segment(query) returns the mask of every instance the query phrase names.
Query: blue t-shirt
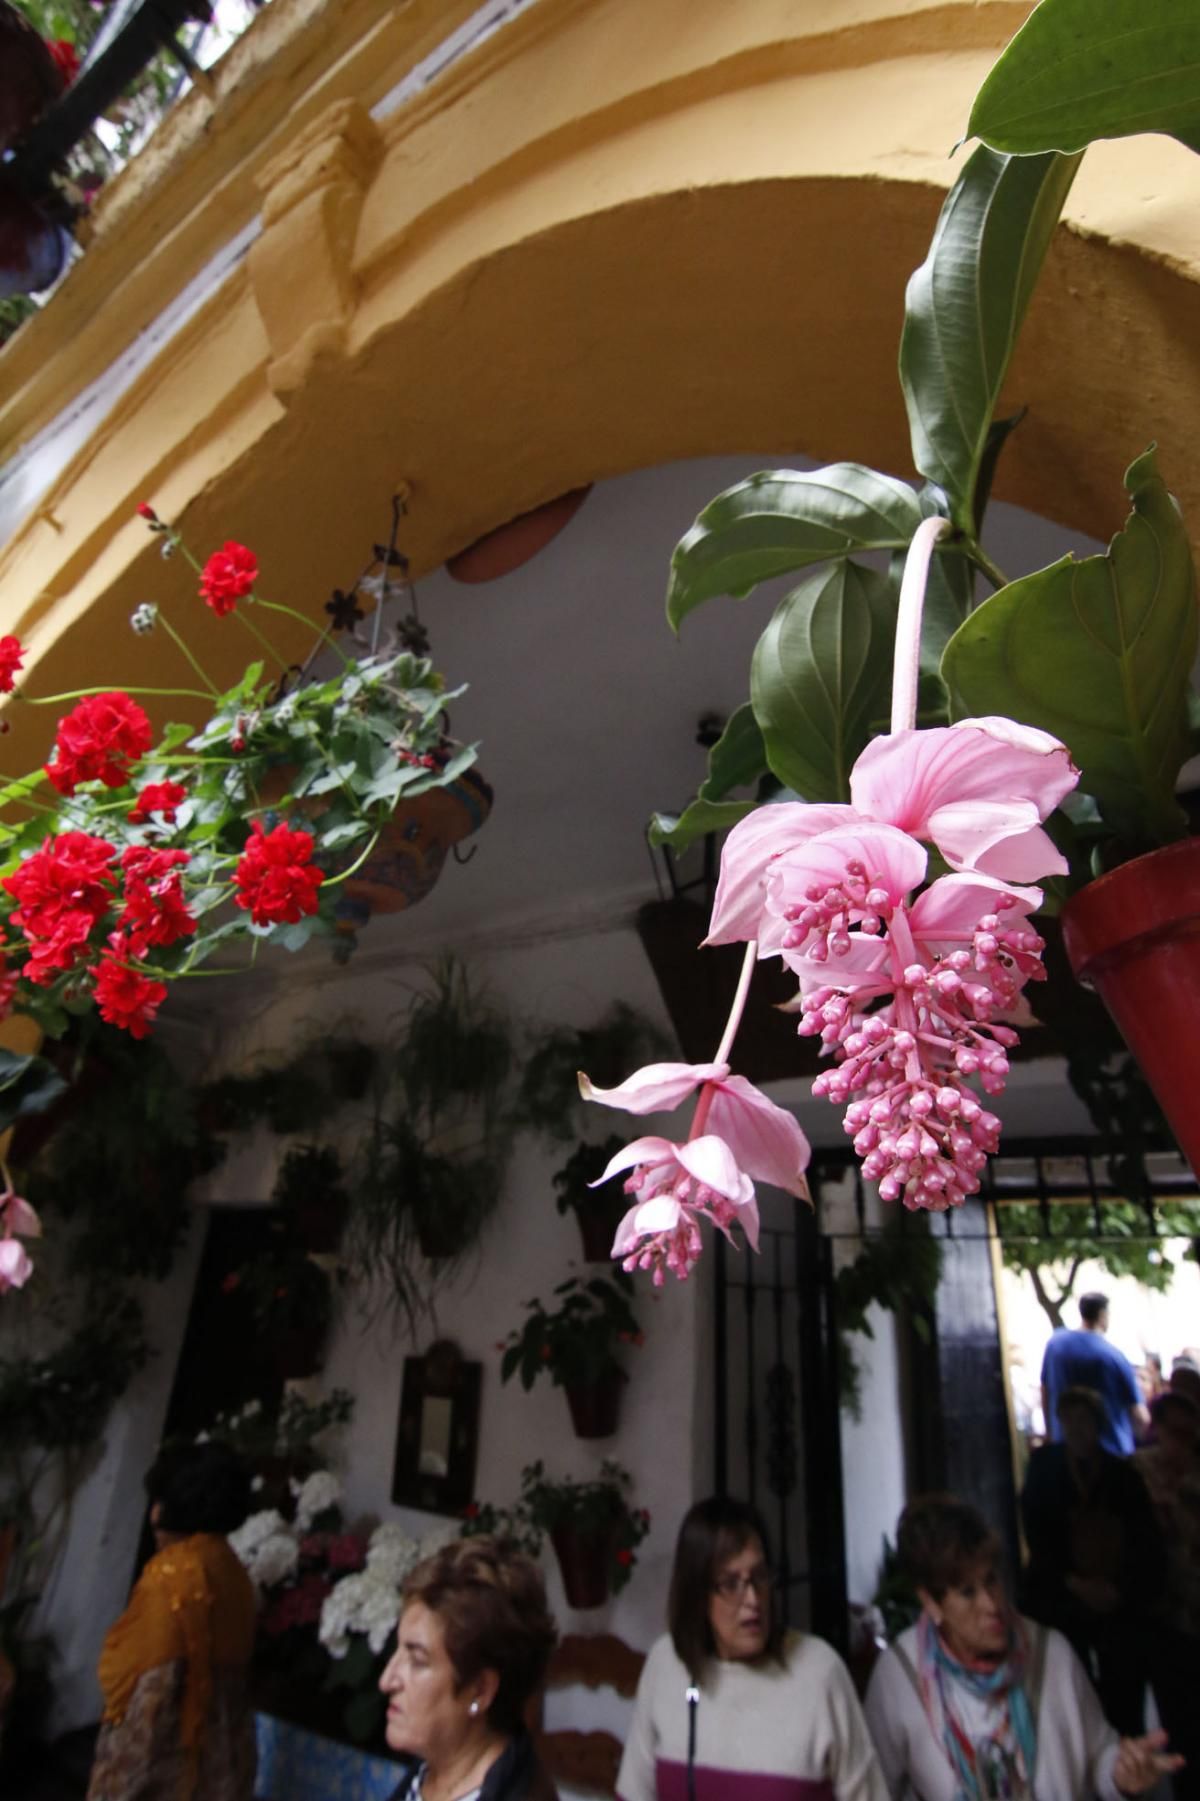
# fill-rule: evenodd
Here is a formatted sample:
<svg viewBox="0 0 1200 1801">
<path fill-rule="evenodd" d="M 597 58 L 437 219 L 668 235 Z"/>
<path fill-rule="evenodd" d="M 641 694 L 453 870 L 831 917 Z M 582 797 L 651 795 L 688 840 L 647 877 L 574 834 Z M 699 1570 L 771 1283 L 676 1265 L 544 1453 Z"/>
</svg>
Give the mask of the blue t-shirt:
<svg viewBox="0 0 1200 1801">
<path fill-rule="evenodd" d="M 1042 1367 L 1042 1381 L 1047 1391 L 1047 1429 L 1055 1443 L 1063 1439 L 1057 1412 L 1058 1397 L 1069 1387 L 1084 1387 L 1096 1392 L 1102 1400 L 1107 1421 L 1099 1442 L 1106 1451 L 1122 1456 L 1131 1455 L 1136 1445 L 1128 1411 L 1142 1400 L 1133 1369 L 1123 1354 L 1109 1343 L 1101 1332 L 1062 1328 L 1055 1331 L 1047 1344 Z"/>
</svg>

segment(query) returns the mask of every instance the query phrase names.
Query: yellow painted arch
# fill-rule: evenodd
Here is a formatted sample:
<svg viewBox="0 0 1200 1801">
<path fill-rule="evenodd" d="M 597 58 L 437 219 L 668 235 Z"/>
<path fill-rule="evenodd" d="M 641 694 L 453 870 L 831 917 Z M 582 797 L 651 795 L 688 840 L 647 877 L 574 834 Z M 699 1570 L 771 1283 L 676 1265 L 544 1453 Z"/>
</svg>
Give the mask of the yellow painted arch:
<svg viewBox="0 0 1200 1801">
<path fill-rule="evenodd" d="M 127 613 L 147 597 L 188 606 L 186 573 L 162 567 L 131 510 L 145 496 L 182 524 L 201 553 L 229 535 L 255 544 L 270 592 L 316 611 L 375 536 L 396 482 L 411 486 L 411 550 L 418 573 L 514 514 L 585 481 L 691 456 L 772 449 L 910 470 L 895 360 L 906 277 L 922 256 L 953 164 L 947 156 L 981 76 L 1026 9 L 1006 3 L 915 6 L 847 0 L 838 30 L 826 30 L 828 7 L 775 0 L 543 0 L 381 125 L 343 96 L 258 169 L 263 229 L 247 260 L 129 392 L 0 558 L 0 622 L 33 633 L 38 691 L 111 677 L 153 685 L 175 666 L 164 640 L 125 637 Z M 1008 392 L 1031 413 L 1005 454 L 999 494 L 1102 537 L 1121 523 L 1121 471 L 1151 437 L 1198 535 L 1200 486 L 1191 446 L 1200 409 L 1199 162 L 1166 140 L 1146 139 L 1089 152 L 1029 320 Z M 246 642 L 198 609 L 188 637 L 219 677 L 239 665 Z M 44 752 L 49 721 L 11 707 L 10 769 Z"/>
</svg>

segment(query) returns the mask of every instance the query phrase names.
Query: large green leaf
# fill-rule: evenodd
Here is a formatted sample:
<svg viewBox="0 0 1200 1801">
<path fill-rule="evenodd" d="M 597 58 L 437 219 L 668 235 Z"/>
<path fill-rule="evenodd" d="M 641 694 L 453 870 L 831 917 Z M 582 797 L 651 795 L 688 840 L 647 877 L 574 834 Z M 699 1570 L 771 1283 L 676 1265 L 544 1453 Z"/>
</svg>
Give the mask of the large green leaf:
<svg viewBox="0 0 1200 1801">
<path fill-rule="evenodd" d="M 8 1130 L 21 1116 L 45 1111 L 65 1090 L 66 1083 L 49 1062 L 35 1055 L 20 1054 L 0 1049 L 0 1131 Z"/>
<path fill-rule="evenodd" d="M 927 258 L 909 280 L 900 353 L 900 377 L 906 400 L 915 466 L 946 493 L 953 523 L 971 539 L 975 534 L 975 497 L 993 416 L 1024 315 L 1079 160 L 1052 154 L 1036 158 L 1009 158 L 982 147 L 974 153 L 944 202 Z"/>
<path fill-rule="evenodd" d="M 915 493 L 907 484 L 854 463 L 839 463 L 808 473 L 784 470 L 758 474 L 722 493 L 705 509 L 674 552 L 667 602 L 668 621 L 676 631 L 687 614 L 706 600 L 718 595 L 746 596 L 758 583 L 823 561 L 863 551 L 905 549 L 922 517 Z"/>
<path fill-rule="evenodd" d="M 1000 150 L 1025 154 L 1050 150 L 1077 151 L 1093 140 L 1149 132 L 1170 133 L 1194 150 L 1200 148 L 1200 9 L 1195 0 L 1042 0 L 1010 43 L 981 88 L 973 107 L 967 131 Z"/>
<path fill-rule="evenodd" d="M 1107 826 L 1135 845 L 1169 841 L 1185 832 L 1187 823 L 1173 795 L 1176 775 L 1189 753 L 1188 687 L 1197 641 L 1195 580 L 1189 543 L 1177 506 L 1158 475 L 1153 446 L 1129 468 L 1125 480 L 1134 510 L 1106 554 L 1077 561 L 1070 557 L 1001 589 L 980 605 L 948 644 L 942 667 L 956 716 L 1001 714 L 1050 731 L 1065 741 L 1081 771 L 1080 787 L 1095 797 Z"/>
<path fill-rule="evenodd" d="M 870 735 L 873 722 L 887 713 L 897 594 L 895 583 L 869 568 L 847 561 L 809 578 L 782 600 L 756 647 L 751 672 L 751 697 L 773 773 L 807 801 L 848 801 L 850 768 Z"/>
<path fill-rule="evenodd" d="M 758 800 L 730 801 L 725 798 L 733 789 L 757 783 L 769 770 L 762 733 L 749 702 L 745 702 L 731 714 L 718 741 L 709 752 L 708 773 L 695 799 L 679 817 L 656 813 L 649 824 L 649 842 L 654 846 L 667 845 L 678 853 L 699 838 L 728 828 L 756 807 Z"/>
</svg>

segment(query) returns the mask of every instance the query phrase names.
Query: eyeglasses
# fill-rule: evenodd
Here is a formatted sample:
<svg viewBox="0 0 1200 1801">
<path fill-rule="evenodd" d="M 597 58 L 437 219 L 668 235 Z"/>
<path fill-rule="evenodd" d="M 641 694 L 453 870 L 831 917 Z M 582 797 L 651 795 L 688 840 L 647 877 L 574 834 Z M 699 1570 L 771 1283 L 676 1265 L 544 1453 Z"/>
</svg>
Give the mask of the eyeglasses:
<svg viewBox="0 0 1200 1801">
<path fill-rule="evenodd" d="M 712 1586 L 713 1592 L 726 1602 L 735 1603 L 740 1601 L 744 1593 L 752 1591 L 760 1596 L 769 1591 L 772 1579 L 771 1572 L 767 1566 L 761 1565 L 745 1575 L 730 1571 L 715 1580 Z"/>
</svg>

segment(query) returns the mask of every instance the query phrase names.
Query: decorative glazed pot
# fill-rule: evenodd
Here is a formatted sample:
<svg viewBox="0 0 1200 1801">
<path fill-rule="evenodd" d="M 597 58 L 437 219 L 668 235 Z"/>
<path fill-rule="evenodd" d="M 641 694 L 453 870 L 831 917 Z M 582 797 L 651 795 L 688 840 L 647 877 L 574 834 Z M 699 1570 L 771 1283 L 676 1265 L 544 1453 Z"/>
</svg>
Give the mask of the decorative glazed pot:
<svg viewBox="0 0 1200 1801">
<path fill-rule="evenodd" d="M 606 1531 L 583 1532 L 572 1522 L 564 1521 L 550 1530 L 550 1537 L 559 1563 L 567 1604 L 576 1610 L 587 1610 L 603 1605 L 609 1594 L 608 1571 L 611 1547 L 610 1534 Z"/>
<path fill-rule="evenodd" d="M 563 1384 L 575 1432 L 579 1438 L 599 1439 L 613 1436 L 617 1430 L 621 1392 L 627 1378 L 620 1368 L 614 1365 L 594 1382 L 583 1384 Z"/>
<path fill-rule="evenodd" d="M 498 579 L 528 562 L 568 525 L 591 491 L 589 484 L 563 494 L 487 533 L 447 560 L 446 569 L 453 578 L 463 583 L 476 584 Z"/>
<path fill-rule="evenodd" d="M 1200 1169 L 1200 991 L 1200 839 L 1194 837 L 1137 858 L 1094 880 L 1069 900 L 1061 915 L 1064 946 L 1076 977 L 1096 989 L 1121 1032 L 1159 1102 L 1183 1152 L 1194 1170 Z"/>
<path fill-rule="evenodd" d="M 492 787 L 474 767 L 445 788 L 433 788 L 411 800 L 399 804 L 369 858 L 356 873 L 341 884 L 336 910 L 338 924 L 353 931 L 366 923 L 372 915 L 399 912 L 422 901 L 436 884 L 452 846 L 478 830 L 490 814 L 494 798 Z"/>
</svg>

